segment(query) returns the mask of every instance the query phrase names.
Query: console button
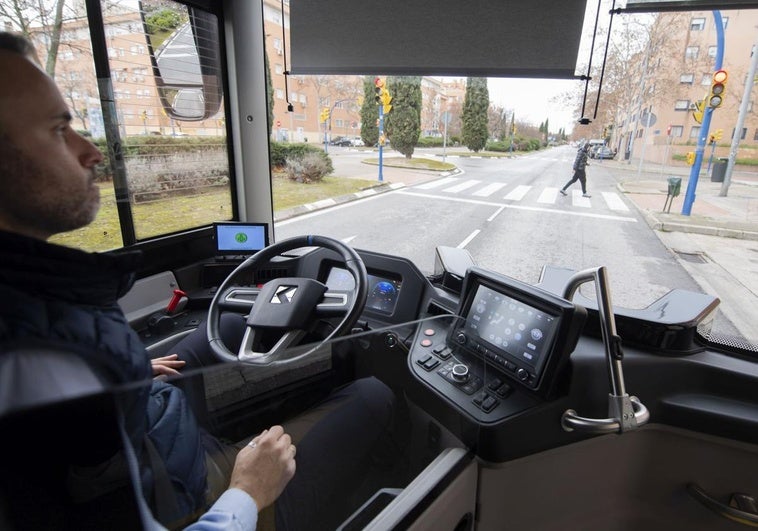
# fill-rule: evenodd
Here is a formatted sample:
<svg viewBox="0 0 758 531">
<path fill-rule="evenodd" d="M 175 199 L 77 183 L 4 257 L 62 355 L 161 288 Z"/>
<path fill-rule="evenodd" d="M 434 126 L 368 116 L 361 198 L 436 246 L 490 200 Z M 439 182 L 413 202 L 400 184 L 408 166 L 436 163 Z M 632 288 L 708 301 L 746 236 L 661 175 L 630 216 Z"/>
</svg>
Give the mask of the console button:
<svg viewBox="0 0 758 531">
<path fill-rule="evenodd" d="M 481 407 L 485 412 L 489 412 L 493 410 L 498 404 L 498 402 L 495 398 L 491 396 L 487 396 L 483 401 L 481 405 Z"/>
<path fill-rule="evenodd" d="M 516 371 L 516 375 L 519 380 L 523 381 L 527 381 L 529 377 L 529 373 L 524 369 L 520 368 Z"/>
<path fill-rule="evenodd" d="M 435 335 L 435 330 L 430 328 L 429 329 L 425 329 L 423 333 L 424 333 L 425 336 L 431 336 Z"/>
<path fill-rule="evenodd" d="M 420 345 L 423 347 L 429 347 L 433 344 L 432 340 L 426 338 L 420 341 Z"/>
<path fill-rule="evenodd" d="M 498 389 L 502 384 L 502 382 L 499 378 L 495 378 L 488 384 L 488 388 L 494 391 Z"/>
<path fill-rule="evenodd" d="M 506 398 L 512 392 L 512 388 L 509 384 L 505 383 L 504 382 L 501 386 L 496 389 L 495 388 L 495 393 L 502 398 Z"/>
<path fill-rule="evenodd" d="M 421 365 L 428 371 L 432 370 L 440 364 L 440 361 L 432 357 L 429 357 L 431 358 Z"/>
</svg>

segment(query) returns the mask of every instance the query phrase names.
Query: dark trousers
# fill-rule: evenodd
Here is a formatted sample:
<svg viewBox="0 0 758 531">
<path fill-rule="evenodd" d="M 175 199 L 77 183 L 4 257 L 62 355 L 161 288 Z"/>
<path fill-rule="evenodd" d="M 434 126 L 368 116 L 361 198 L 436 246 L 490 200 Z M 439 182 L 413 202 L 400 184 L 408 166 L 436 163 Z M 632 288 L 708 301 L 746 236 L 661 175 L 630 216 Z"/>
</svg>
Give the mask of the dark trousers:
<svg viewBox="0 0 758 531">
<path fill-rule="evenodd" d="M 580 181 L 582 192 L 586 193 L 586 170 L 575 170 L 571 180 L 570 180 L 563 186 L 562 190 L 566 191 L 565 190 L 571 185 L 578 180 Z"/>
<path fill-rule="evenodd" d="M 276 502 L 274 510 L 277 531 L 334 529 L 351 513 L 355 506 L 350 507 L 348 501 L 360 487 L 365 487 L 366 476 L 375 455 L 386 455 L 393 446 L 390 427 L 393 415 L 394 396 L 391 390 L 376 378 L 363 378 L 335 391 L 318 405 L 282 424 L 297 446 L 297 472 Z M 219 495 L 227 487 L 237 451 L 254 435 L 232 446 L 204 433 L 203 442 L 208 455 L 209 487 Z M 207 345 L 204 325 L 177 344 L 174 350 L 188 364 L 188 368 L 204 366 L 218 363 Z M 221 320 L 221 334 L 228 348 L 234 352 L 238 349 L 244 330 L 244 317 L 226 313 Z M 201 391 L 194 388 L 187 390 L 192 393 Z M 261 514 L 264 522 L 268 514 Z"/>
</svg>

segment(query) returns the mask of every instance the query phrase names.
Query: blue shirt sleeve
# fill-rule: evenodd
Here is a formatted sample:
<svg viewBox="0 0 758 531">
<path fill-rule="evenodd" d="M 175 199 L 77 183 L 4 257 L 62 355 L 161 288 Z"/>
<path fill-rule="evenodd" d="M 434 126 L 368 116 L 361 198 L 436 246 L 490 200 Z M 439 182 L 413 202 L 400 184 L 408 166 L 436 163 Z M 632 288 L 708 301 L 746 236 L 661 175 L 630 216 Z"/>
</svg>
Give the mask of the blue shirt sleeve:
<svg viewBox="0 0 758 531">
<path fill-rule="evenodd" d="M 254 531 L 257 525 L 258 509 L 253 499 L 245 492 L 239 489 L 232 488 L 225 491 L 207 512 L 196 522 L 185 528 L 185 531 L 220 531 L 224 530 L 239 531 Z"/>
</svg>

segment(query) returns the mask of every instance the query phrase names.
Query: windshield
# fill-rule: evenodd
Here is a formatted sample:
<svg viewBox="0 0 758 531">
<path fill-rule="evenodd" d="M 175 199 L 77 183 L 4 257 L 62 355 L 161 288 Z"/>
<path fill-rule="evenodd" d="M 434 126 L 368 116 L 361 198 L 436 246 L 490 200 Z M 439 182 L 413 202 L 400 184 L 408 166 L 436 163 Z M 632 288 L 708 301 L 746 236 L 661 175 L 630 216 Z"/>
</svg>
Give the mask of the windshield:
<svg viewBox="0 0 758 531">
<path fill-rule="evenodd" d="M 613 21 L 604 68 L 598 58 L 606 55 L 607 18 L 593 42 L 586 34 L 576 74 L 591 74 L 592 82 L 544 80 L 418 76 L 359 76 L 289 75 L 289 4 L 264 0 L 274 240 L 308 233 L 329 235 L 358 248 L 410 258 L 427 275 L 433 272 L 436 246 L 464 247 L 479 265 L 536 284 L 545 264 L 575 270 L 603 265 L 608 268 L 615 305 L 643 309 L 674 288 L 708 293 L 721 299 L 712 329 L 701 331 L 714 341 L 750 349 L 758 340 L 756 253 L 758 174 L 755 170 L 758 125 L 745 84 L 751 67 L 752 29 L 758 19 L 757 10 L 719 11 L 719 27 L 713 11 L 618 16 Z M 49 26 L 29 25 L 39 53 L 70 105 L 76 126 L 113 159 L 115 144 L 123 148 L 124 164 L 105 165 L 99 175 L 103 207 L 96 223 L 82 230 L 56 236 L 53 241 L 88 250 L 106 250 L 238 216 L 235 198 L 240 185 L 230 178 L 233 159 L 227 144 L 229 114 L 218 79 L 208 73 L 207 56 L 219 53 L 219 38 L 192 27 L 193 11 L 173 2 L 104 3 L 105 47 L 93 45 L 85 13 L 68 7 L 59 35 Z M 115 98 L 113 110 L 100 105 L 94 65 L 107 62 Z M 719 106 L 711 99 L 716 69 L 728 72 Z M 594 61 L 588 66 L 590 41 L 594 43 Z M 120 143 L 104 140 L 108 130 Z"/>
</svg>

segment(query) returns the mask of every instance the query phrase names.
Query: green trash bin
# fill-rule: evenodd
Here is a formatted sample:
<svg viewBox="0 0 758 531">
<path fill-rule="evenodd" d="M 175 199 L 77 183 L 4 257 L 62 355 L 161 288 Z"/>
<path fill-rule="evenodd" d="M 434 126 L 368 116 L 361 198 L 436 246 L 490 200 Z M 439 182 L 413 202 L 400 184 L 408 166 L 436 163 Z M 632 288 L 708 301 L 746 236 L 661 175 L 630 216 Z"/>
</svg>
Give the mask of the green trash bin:
<svg viewBox="0 0 758 531">
<path fill-rule="evenodd" d="M 713 165 L 711 175 L 711 182 L 723 182 L 725 178 L 726 170 L 728 162 L 728 158 L 719 158 Z"/>
<path fill-rule="evenodd" d="M 681 185 L 682 179 L 678 177 L 670 177 L 667 179 L 668 183 L 668 195 L 674 197 L 680 196 L 681 189 Z"/>
</svg>

